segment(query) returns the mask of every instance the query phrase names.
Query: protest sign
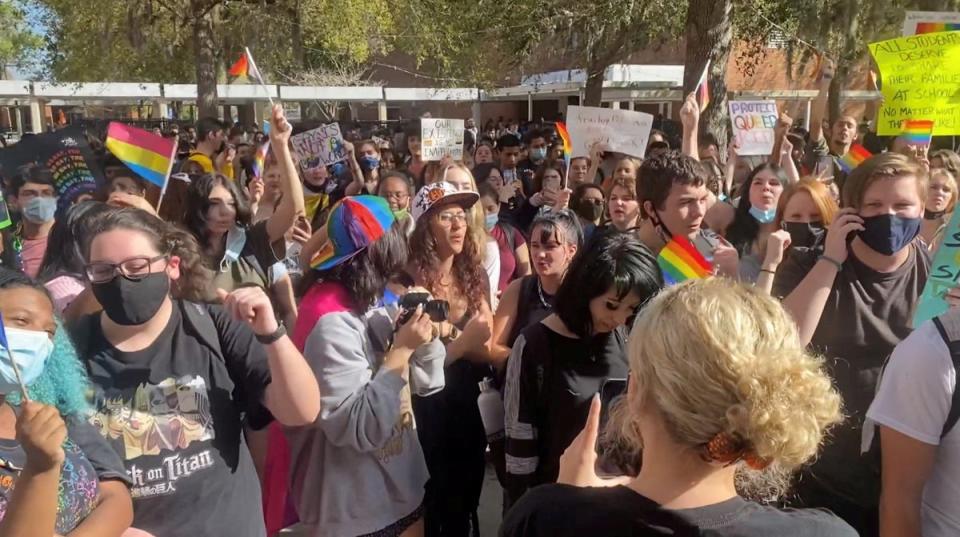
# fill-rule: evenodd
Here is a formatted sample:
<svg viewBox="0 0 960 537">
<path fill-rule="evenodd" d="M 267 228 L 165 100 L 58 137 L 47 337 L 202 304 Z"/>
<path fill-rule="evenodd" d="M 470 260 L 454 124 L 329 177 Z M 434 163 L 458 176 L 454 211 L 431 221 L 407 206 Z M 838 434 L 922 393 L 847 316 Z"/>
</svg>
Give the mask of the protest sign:
<svg viewBox="0 0 960 537">
<path fill-rule="evenodd" d="M 45 133 L 27 137 L 11 147 L 0 150 L 0 168 L 4 174 L 15 174 L 20 167 L 29 164 L 35 164 L 49 169 L 53 177 L 58 197 L 58 212 L 86 197 L 91 197 L 99 187 L 105 183 L 102 172 L 83 131 L 80 127 L 69 127 L 50 133 Z"/>
<path fill-rule="evenodd" d="M 457 119 L 421 118 L 421 157 L 423 161 L 438 161 L 449 155 L 455 160 L 463 160 L 464 119 Z"/>
<path fill-rule="evenodd" d="M 775 101 L 731 101 L 729 104 L 730 116 L 735 139 L 739 146 L 737 154 L 743 156 L 770 155 L 773 150 L 775 139 L 774 130 L 778 117 L 778 110 Z"/>
<path fill-rule="evenodd" d="M 960 13 L 954 12 L 906 11 L 903 27 L 903 35 L 907 36 L 948 31 L 960 30 Z"/>
<path fill-rule="evenodd" d="M 653 116 L 642 112 L 594 107 L 569 106 L 567 112 L 567 127 L 571 140 L 573 158 L 589 156 L 591 146 L 598 142 L 604 145 L 603 150 L 621 153 L 640 158 L 644 156 L 653 122 Z"/>
<path fill-rule="evenodd" d="M 339 123 L 330 123 L 291 137 L 291 142 L 300 162 L 301 169 L 310 170 L 335 163 L 346 159 L 347 155 Z"/>
<path fill-rule="evenodd" d="M 880 70 L 884 101 L 881 107 L 877 126 L 879 135 L 900 135 L 904 121 L 915 119 L 933 120 L 935 125 L 933 136 L 960 134 L 960 32 L 943 32 L 910 36 L 870 44 L 869 48 Z"/>
<path fill-rule="evenodd" d="M 946 292 L 960 283 L 960 211 L 954 211 L 940 245 L 933 257 L 929 275 L 918 303 L 914 317 L 914 327 L 918 326 L 923 322 L 946 312 L 949 307 L 944 298 Z"/>
</svg>

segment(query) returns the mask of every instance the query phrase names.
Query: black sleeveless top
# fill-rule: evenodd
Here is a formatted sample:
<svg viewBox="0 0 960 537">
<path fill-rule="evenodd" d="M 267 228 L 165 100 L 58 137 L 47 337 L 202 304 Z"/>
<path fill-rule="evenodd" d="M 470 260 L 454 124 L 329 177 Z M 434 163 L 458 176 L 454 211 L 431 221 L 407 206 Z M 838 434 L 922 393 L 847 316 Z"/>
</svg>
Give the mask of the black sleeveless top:
<svg viewBox="0 0 960 537">
<path fill-rule="evenodd" d="M 507 341 L 507 346 L 512 347 L 519 334 L 528 326 L 538 323 L 551 314 L 555 299 L 553 295 L 549 295 L 543 292 L 541 301 L 541 291 L 537 274 L 522 277 L 516 317 Z"/>
</svg>

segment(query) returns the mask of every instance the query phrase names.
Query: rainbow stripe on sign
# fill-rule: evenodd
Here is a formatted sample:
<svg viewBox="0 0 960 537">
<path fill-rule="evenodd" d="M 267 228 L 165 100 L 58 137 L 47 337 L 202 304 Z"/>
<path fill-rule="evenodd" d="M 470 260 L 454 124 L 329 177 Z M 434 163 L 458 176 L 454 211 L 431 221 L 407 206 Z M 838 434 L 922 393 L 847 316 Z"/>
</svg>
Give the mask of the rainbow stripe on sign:
<svg viewBox="0 0 960 537">
<path fill-rule="evenodd" d="M 857 144 L 853 144 L 848 152 L 840 158 L 837 162 L 842 171 L 849 174 L 852 170 L 856 168 L 873 155 L 861 145 Z"/>
<path fill-rule="evenodd" d="M 129 168 L 146 180 L 159 187 L 163 188 L 172 167 L 177 148 L 177 141 L 173 139 L 167 139 L 144 130 L 117 122 L 111 122 L 108 127 L 106 143 L 107 149 Z"/>
<path fill-rule="evenodd" d="M 934 126 L 933 120 L 905 120 L 903 126 L 903 131 L 901 136 L 910 144 L 923 145 L 930 145 Z"/>
<path fill-rule="evenodd" d="M 661 250 L 658 256 L 658 264 L 663 274 L 664 280 L 667 285 L 673 285 L 691 279 L 700 279 L 709 276 L 712 272 L 712 265 L 694 246 L 686 237 L 675 237 Z"/>
<path fill-rule="evenodd" d="M 934 23 L 917 23 L 916 28 L 916 35 L 960 30 L 960 23 Z"/>
</svg>

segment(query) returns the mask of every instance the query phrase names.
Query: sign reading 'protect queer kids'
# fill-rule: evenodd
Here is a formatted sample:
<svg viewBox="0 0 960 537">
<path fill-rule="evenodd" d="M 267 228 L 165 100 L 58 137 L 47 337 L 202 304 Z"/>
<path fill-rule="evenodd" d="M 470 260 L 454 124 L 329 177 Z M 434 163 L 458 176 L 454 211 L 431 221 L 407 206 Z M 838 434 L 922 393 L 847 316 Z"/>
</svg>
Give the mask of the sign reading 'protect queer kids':
<svg viewBox="0 0 960 537">
<path fill-rule="evenodd" d="M 734 134 L 738 147 L 737 153 L 742 156 L 767 155 L 772 153 L 775 139 L 774 130 L 778 117 L 778 110 L 775 101 L 729 101 L 730 116 Z"/>
<path fill-rule="evenodd" d="M 954 31 L 910 36 L 870 44 L 869 48 L 880 70 L 884 101 L 880 111 L 878 123 L 878 135 L 900 135 L 904 120 L 921 118 L 933 120 L 935 125 L 934 136 L 960 134 L 960 32 Z"/>
<path fill-rule="evenodd" d="M 934 256 L 926 283 L 918 303 L 914 318 L 914 327 L 918 326 L 923 322 L 946 312 L 949 307 L 944 297 L 948 290 L 960 284 L 960 211 L 955 211 L 947 227 L 946 232 Z"/>
<path fill-rule="evenodd" d="M 591 147 L 596 143 L 600 143 L 604 151 L 617 152 L 640 158 L 644 156 L 653 123 L 653 116 L 642 112 L 594 107 L 569 106 L 567 112 L 567 128 L 571 139 L 572 157 L 589 156 Z"/>
</svg>

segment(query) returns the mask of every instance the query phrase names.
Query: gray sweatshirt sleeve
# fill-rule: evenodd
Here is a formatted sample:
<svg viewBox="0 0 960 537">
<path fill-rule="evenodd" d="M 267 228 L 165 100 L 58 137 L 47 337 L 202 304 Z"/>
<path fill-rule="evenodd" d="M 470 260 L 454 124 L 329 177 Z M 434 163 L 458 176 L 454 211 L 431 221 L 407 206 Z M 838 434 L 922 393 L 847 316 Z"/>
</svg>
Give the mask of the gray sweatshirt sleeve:
<svg viewBox="0 0 960 537">
<path fill-rule="evenodd" d="M 340 447 L 350 447 L 362 452 L 369 452 L 382 448 L 393 435 L 400 413 L 400 392 L 406 383 L 398 373 L 382 370 L 372 375 L 371 357 L 366 356 L 364 345 L 366 328 L 362 319 L 348 313 L 331 313 L 321 317 L 306 342 L 304 354 L 317 377 L 321 395 L 321 410 L 317 423 L 330 443 Z"/>
<path fill-rule="evenodd" d="M 409 379 L 412 393 L 419 396 L 429 396 L 442 390 L 445 385 L 444 371 L 443 369 L 446 357 L 446 348 L 437 338 L 416 349 L 410 361 Z M 374 309 L 367 313 L 366 318 L 369 333 L 375 340 L 378 347 L 384 350 L 388 347 L 394 324 L 394 319 L 400 312 L 394 307 L 383 307 Z"/>
</svg>

